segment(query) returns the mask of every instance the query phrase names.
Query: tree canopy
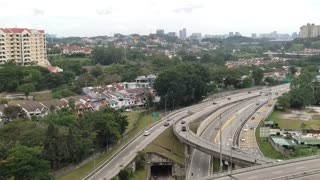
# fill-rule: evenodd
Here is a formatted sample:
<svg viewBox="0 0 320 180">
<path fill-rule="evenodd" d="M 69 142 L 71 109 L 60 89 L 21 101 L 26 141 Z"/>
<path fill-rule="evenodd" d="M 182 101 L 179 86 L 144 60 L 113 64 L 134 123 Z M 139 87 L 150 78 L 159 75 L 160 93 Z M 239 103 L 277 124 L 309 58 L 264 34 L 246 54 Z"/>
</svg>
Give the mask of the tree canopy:
<svg viewBox="0 0 320 180">
<path fill-rule="evenodd" d="M 164 72 L 160 73 L 155 82 L 154 86 L 157 92 L 161 97 L 162 104 L 166 98 L 170 104 L 174 100 L 176 105 L 187 105 L 192 103 L 197 102 L 203 98 L 207 94 L 208 90 L 209 76 L 208 69 L 204 67 L 199 64 L 179 64 L 179 65 L 172 67 Z"/>
</svg>

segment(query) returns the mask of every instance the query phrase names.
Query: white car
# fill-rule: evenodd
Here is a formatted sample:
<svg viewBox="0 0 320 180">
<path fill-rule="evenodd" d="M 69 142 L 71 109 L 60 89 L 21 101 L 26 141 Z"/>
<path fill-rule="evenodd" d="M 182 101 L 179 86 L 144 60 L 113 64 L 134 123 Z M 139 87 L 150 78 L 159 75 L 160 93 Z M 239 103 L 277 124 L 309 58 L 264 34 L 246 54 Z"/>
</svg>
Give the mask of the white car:
<svg viewBox="0 0 320 180">
<path fill-rule="evenodd" d="M 245 127 L 244 132 L 247 132 L 249 130 L 246 128 Z"/>
<path fill-rule="evenodd" d="M 241 141 L 244 142 L 245 142 L 246 139 L 245 138 L 241 138 Z"/>
<path fill-rule="evenodd" d="M 144 136 L 147 136 L 151 133 L 149 131 L 144 131 Z"/>
</svg>

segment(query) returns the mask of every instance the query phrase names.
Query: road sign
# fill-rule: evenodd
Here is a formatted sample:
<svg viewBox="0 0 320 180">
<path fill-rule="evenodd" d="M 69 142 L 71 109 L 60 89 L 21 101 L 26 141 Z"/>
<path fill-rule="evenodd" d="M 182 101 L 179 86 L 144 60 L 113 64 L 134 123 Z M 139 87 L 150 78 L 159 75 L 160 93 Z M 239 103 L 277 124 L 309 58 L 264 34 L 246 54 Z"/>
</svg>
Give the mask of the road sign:
<svg viewBox="0 0 320 180">
<path fill-rule="evenodd" d="M 270 127 L 260 127 L 260 137 L 269 137 L 270 135 Z"/>
<path fill-rule="evenodd" d="M 159 116 L 159 114 L 157 113 L 152 113 L 152 117 L 154 118 L 158 118 Z"/>
</svg>

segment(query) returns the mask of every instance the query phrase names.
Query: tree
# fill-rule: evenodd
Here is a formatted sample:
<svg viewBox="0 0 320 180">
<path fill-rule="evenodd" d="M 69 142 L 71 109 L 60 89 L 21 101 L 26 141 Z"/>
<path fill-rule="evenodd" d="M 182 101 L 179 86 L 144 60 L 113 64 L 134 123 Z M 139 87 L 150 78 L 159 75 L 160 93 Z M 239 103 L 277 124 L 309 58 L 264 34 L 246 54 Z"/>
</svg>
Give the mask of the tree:
<svg viewBox="0 0 320 180">
<path fill-rule="evenodd" d="M 6 99 L 0 99 L 0 104 L 8 104 L 8 100 Z"/>
<path fill-rule="evenodd" d="M 75 125 L 71 127 L 69 127 L 67 138 L 67 143 L 70 156 L 70 160 L 73 162 L 79 162 L 82 160 L 90 153 L 93 146 L 93 142 L 95 137 L 95 133 L 92 132 L 91 133 L 87 126 L 87 128 L 80 129 L 78 126 L 79 125 Z"/>
<path fill-rule="evenodd" d="M 63 135 L 59 134 L 59 130 L 56 126 L 51 123 L 50 123 L 47 130 L 44 144 L 42 153 L 45 159 L 51 162 L 51 168 L 59 168 L 59 166 L 60 162 L 64 160 L 68 160 L 70 154 L 69 153 L 67 144 L 66 139 Z"/>
<path fill-rule="evenodd" d="M 69 100 L 69 104 L 68 102 L 70 108 L 71 108 L 72 111 L 75 110 L 75 99 L 74 98 L 70 98 Z"/>
<path fill-rule="evenodd" d="M 244 83 L 242 83 L 243 87 L 243 88 L 247 88 L 252 87 L 253 79 L 251 77 L 247 77 L 245 78 L 244 78 L 242 82 Z"/>
<path fill-rule="evenodd" d="M 139 151 L 135 159 L 136 167 L 137 170 L 144 169 L 144 168 L 146 164 L 146 158 L 145 160 L 146 153 L 140 151 L 140 153 Z"/>
<path fill-rule="evenodd" d="M 92 52 L 93 60 L 96 64 L 107 65 L 114 63 L 123 63 L 125 54 L 124 49 L 113 47 L 95 47 Z"/>
<path fill-rule="evenodd" d="M 97 78 L 99 76 L 103 74 L 103 69 L 101 65 L 99 64 L 95 65 L 90 71 L 90 74 Z"/>
<path fill-rule="evenodd" d="M 129 180 L 130 174 L 129 170 L 125 169 L 121 169 L 118 175 L 120 180 Z"/>
<path fill-rule="evenodd" d="M 35 89 L 34 85 L 31 83 L 26 83 L 28 84 L 24 84 L 20 86 L 18 87 L 20 88 L 18 88 L 20 92 L 23 92 L 26 97 L 26 99 L 28 99 L 29 93 L 34 91 Z"/>
<path fill-rule="evenodd" d="M 292 65 L 289 69 L 290 72 L 293 77 L 297 71 L 297 69 L 293 66 Z"/>
<path fill-rule="evenodd" d="M 7 155 L 5 160 L 0 162 L 0 177 L 5 177 L 5 179 L 12 179 L 10 178 L 19 179 L 32 180 L 36 179 L 41 180 L 49 180 L 51 179 L 49 171 L 50 170 L 49 166 L 48 161 L 42 160 L 41 157 L 41 151 L 39 147 L 35 147 L 31 148 L 24 146 L 16 146 L 8 151 Z"/>
<path fill-rule="evenodd" d="M 175 103 L 177 106 L 182 105 L 187 105 L 196 102 L 200 101 L 203 97 L 207 95 L 208 90 L 209 78 L 209 73 L 207 69 L 199 64 L 180 64 L 170 68 L 160 73 L 155 82 L 154 87 L 159 95 L 161 96 L 161 103 L 163 106 L 166 98 L 168 104 L 172 104 L 173 99 L 175 99 Z"/>
<path fill-rule="evenodd" d="M 263 71 L 260 69 L 255 69 L 252 73 L 252 78 L 254 79 L 255 85 L 260 85 L 263 78 Z"/>
<path fill-rule="evenodd" d="M 300 129 L 303 131 L 304 131 L 307 125 L 305 123 L 301 123 L 300 125 Z"/>
<path fill-rule="evenodd" d="M 278 83 L 274 78 L 270 77 L 266 77 L 264 81 L 270 85 L 272 86 L 273 85 L 279 84 Z"/>
<path fill-rule="evenodd" d="M 119 139 L 121 134 L 119 129 L 119 125 L 112 113 L 106 113 L 102 111 L 98 111 L 96 112 L 86 112 L 83 117 L 84 118 L 88 121 L 92 121 L 94 130 L 96 133 L 96 141 L 98 146 L 103 148 L 106 147 L 111 144 L 115 143 Z"/>
<path fill-rule="evenodd" d="M 282 110 L 285 110 L 289 108 L 290 108 L 290 98 L 289 94 L 286 94 L 278 98 L 278 106 L 282 108 L 284 109 Z"/>
<path fill-rule="evenodd" d="M 8 107 L 4 108 L 4 116 L 6 120 L 5 122 L 7 122 L 14 119 L 19 118 L 23 118 L 25 117 L 25 113 L 24 112 L 20 106 L 10 105 Z"/>
</svg>

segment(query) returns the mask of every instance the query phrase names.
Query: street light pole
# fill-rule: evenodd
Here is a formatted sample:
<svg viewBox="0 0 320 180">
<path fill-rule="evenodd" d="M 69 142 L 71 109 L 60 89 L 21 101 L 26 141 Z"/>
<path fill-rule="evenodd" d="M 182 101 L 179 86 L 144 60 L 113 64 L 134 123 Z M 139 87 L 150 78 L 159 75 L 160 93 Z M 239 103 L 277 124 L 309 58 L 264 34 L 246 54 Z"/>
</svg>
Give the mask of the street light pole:
<svg viewBox="0 0 320 180">
<path fill-rule="evenodd" d="M 173 99 L 173 112 L 175 107 L 175 105 L 174 107 L 175 103 L 175 99 Z"/>
<path fill-rule="evenodd" d="M 222 158 L 222 133 L 221 135 L 222 131 L 221 129 L 222 127 L 221 115 L 221 113 L 219 118 L 220 120 L 220 131 L 219 129 L 220 135 L 220 172 L 222 172 L 222 165 L 223 167 Z"/>
<path fill-rule="evenodd" d="M 167 115 L 166 110 L 166 106 L 167 94 L 165 96 L 165 117 Z"/>
<path fill-rule="evenodd" d="M 230 131 L 231 135 L 229 140 L 230 142 L 230 174 L 231 180 L 233 179 L 232 174 L 232 167 L 233 169 L 232 165 L 233 167 L 232 162 L 232 152 L 233 148 L 232 150 L 234 138 L 233 135 L 233 130 L 232 132 L 233 128 L 233 120 L 231 123 L 231 130 Z"/>
<path fill-rule="evenodd" d="M 233 144 L 233 136 L 232 139 L 229 139 L 230 143 L 231 141 L 230 146 L 230 174 L 231 180 L 233 179 L 232 174 L 232 167 L 233 169 L 232 164 L 232 152 L 233 148 L 232 150 Z"/>
</svg>

